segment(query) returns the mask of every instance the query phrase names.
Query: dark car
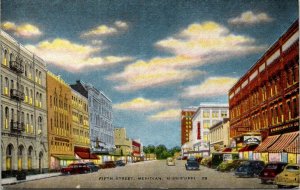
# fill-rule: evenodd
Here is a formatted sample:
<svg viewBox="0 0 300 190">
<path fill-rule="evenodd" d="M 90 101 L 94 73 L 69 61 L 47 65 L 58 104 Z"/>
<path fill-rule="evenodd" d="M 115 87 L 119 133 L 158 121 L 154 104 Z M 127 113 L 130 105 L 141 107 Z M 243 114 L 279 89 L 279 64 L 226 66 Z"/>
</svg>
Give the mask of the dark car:
<svg viewBox="0 0 300 190">
<path fill-rule="evenodd" d="M 91 170 L 90 169 L 87 165 L 88 164 L 82 163 L 73 163 L 69 165 L 68 166 L 61 169 L 61 173 L 64 174 L 72 174 L 87 173 Z"/>
<path fill-rule="evenodd" d="M 259 174 L 263 169 L 265 165 L 263 161 L 249 160 L 250 161 L 245 161 L 241 163 L 237 169 L 235 171 L 235 175 L 239 177 L 251 177 L 258 176 Z"/>
<path fill-rule="evenodd" d="M 115 168 L 116 166 L 115 162 L 113 161 L 105 161 L 104 163 L 100 165 L 101 170 L 102 169 L 109 168 Z"/>
<path fill-rule="evenodd" d="M 266 183 L 268 181 L 274 181 L 276 176 L 284 170 L 284 167 L 289 163 L 283 162 L 271 162 L 267 164 L 264 169 L 260 172 L 259 177 L 261 179 L 261 183 Z"/>
<path fill-rule="evenodd" d="M 125 166 L 127 164 L 122 160 L 118 160 L 115 162 L 116 166 Z"/>
<path fill-rule="evenodd" d="M 88 162 L 86 163 L 89 168 L 90 168 L 90 172 L 96 172 L 101 168 L 99 167 L 92 162 Z"/>
<path fill-rule="evenodd" d="M 217 170 L 222 172 L 233 171 L 237 169 L 238 166 L 239 168 L 240 163 L 241 163 L 247 160 L 243 160 L 237 159 L 239 160 L 227 160 L 222 162 L 217 168 Z"/>
<path fill-rule="evenodd" d="M 186 165 L 185 163 L 186 170 L 199 170 L 199 162 L 195 161 L 187 161 Z"/>
</svg>

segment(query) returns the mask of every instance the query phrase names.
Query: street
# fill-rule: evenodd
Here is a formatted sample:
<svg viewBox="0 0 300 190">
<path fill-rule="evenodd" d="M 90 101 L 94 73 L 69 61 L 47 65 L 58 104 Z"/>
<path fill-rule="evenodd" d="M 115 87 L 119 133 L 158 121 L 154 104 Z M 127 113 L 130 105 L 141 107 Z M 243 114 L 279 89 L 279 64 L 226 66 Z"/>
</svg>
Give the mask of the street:
<svg viewBox="0 0 300 190">
<path fill-rule="evenodd" d="M 196 171 L 186 171 L 184 165 L 187 161 L 180 160 L 176 160 L 176 166 L 167 166 L 165 160 L 157 160 L 153 161 L 148 161 L 128 164 L 124 167 L 119 167 L 107 169 L 102 169 L 97 172 L 84 174 L 61 176 L 38 180 L 21 183 L 15 185 L 5 186 L 7 188 L 11 187 L 14 188 L 239 188 L 268 189 L 277 187 L 272 184 L 261 184 L 259 179 L 255 178 L 238 178 L 234 176 L 232 172 L 228 173 L 222 173 L 206 167 L 204 166 L 200 166 L 200 170 Z"/>
</svg>

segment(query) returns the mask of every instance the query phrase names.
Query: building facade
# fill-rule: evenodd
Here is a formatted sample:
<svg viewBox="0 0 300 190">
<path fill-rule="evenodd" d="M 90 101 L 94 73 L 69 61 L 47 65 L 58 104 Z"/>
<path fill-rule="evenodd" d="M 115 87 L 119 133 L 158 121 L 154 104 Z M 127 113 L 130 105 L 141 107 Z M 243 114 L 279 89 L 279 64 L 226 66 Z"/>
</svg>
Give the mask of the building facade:
<svg viewBox="0 0 300 190">
<path fill-rule="evenodd" d="M 294 140 L 298 138 L 299 134 L 299 66 L 299 38 L 298 19 L 266 52 L 229 91 L 230 127 L 230 137 L 236 141 L 237 146 L 242 146 L 245 134 L 252 133 L 256 133 L 263 141 L 264 147 L 257 148 L 262 159 L 266 161 L 273 156 L 267 153 L 274 152 L 275 156 L 277 160 L 284 160 L 282 152 L 288 153 L 284 149 Z M 283 139 L 286 135 L 289 135 L 290 143 Z M 275 148 L 276 142 L 282 145 L 280 149 Z M 298 146 L 298 150 L 290 154 L 300 154 Z M 297 159 L 299 163 L 299 155 Z M 264 143 L 269 142 L 269 144 Z"/>
<path fill-rule="evenodd" d="M 209 131 L 210 147 L 210 153 L 215 152 L 220 152 L 230 147 L 230 131 L 229 122 L 229 118 L 224 118 L 223 120 L 210 127 Z"/>
<path fill-rule="evenodd" d="M 115 154 L 116 154 L 119 159 L 124 160 L 127 162 L 129 161 L 129 162 L 131 161 L 132 145 L 132 141 L 131 139 L 127 137 L 126 133 L 126 129 L 124 128 L 115 128 L 114 131 L 114 140 L 116 148 Z"/>
<path fill-rule="evenodd" d="M 49 155 L 49 168 L 52 170 L 58 170 L 62 167 L 66 166 L 75 160 L 74 153 L 73 129 L 72 126 L 72 109 L 71 104 L 72 96 L 71 89 L 68 84 L 64 82 L 64 80 L 52 73 L 48 71 L 47 74 L 47 95 L 48 117 L 48 133 Z"/>
<path fill-rule="evenodd" d="M 69 85 L 74 89 L 83 95 L 83 96 L 88 97 L 89 122 L 90 131 L 90 135 L 91 151 L 98 154 L 108 154 L 114 151 L 115 146 L 114 145 L 114 138 L 113 131 L 114 129 L 112 123 L 112 101 L 102 92 L 98 90 L 94 87 L 81 81 L 77 81 L 76 84 Z"/>
<path fill-rule="evenodd" d="M 191 143 L 192 147 L 188 147 L 197 155 L 207 156 L 209 151 L 209 129 L 210 127 L 228 117 L 229 113 L 228 106 L 227 104 L 202 103 L 201 103 L 192 118 L 192 125 L 193 123 L 192 131 L 190 135 Z"/>
<path fill-rule="evenodd" d="M 18 170 L 24 170 L 28 173 L 42 173 L 48 171 L 48 155 L 47 132 L 47 117 L 46 94 L 46 66 L 44 61 L 30 52 L 5 32 L 1 31 L 1 114 L 1 120 L 2 134 L 1 132 L 2 177 L 14 176 Z"/>
<path fill-rule="evenodd" d="M 188 107 L 190 108 L 183 109 L 181 112 L 181 145 L 183 145 L 191 140 L 189 138 L 192 130 L 192 118 L 194 114 L 197 109 L 197 107 Z"/>
</svg>

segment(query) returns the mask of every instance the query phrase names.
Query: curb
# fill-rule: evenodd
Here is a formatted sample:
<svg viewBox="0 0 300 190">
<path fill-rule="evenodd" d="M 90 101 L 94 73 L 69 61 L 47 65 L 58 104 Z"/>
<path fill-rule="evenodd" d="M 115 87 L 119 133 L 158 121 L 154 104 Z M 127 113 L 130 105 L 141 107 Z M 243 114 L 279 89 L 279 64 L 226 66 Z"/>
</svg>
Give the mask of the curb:
<svg viewBox="0 0 300 190">
<path fill-rule="evenodd" d="M 30 179 L 24 180 L 19 180 L 11 182 L 9 182 L 5 183 L 1 182 L 1 186 L 6 185 L 13 185 L 25 182 L 37 180 L 49 178 L 54 177 L 60 176 L 62 174 L 56 174 L 58 175 L 47 176 L 39 178 Z"/>
</svg>

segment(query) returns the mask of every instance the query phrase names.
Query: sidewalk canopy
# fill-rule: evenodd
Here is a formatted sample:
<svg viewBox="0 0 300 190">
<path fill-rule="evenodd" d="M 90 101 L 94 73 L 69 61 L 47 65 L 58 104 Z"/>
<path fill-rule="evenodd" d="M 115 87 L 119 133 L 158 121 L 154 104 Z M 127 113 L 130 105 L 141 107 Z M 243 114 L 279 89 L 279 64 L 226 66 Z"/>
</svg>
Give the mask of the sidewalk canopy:
<svg viewBox="0 0 300 190">
<path fill-rule="evenodd" d="M 267 149 L 275 143 L 280 136 L 281 135 L 277 135 L 273 136 L 270 136 L 265 139 L 255 150 L 255 152 L 267 152 Z"/>
<path fill-rule="evenodd" d="M 268 152 L 274 153 L 278 153 L 283 152 L 283 150 L 289 146 L 299 135 L 299 132 L 291 132 L 293 133 L 288 133 L 284 134 L 281 136 L 280 137 L 272 146 L 268 148 Z"/>
<path fill-rule="evenodd" d="M 258 145 L 246 145 L 245 147 L 241 148 L 238 152 L 252 151 L 254 151 Z"/>
<path fill-rule="evenodd" d="M 300 149 L 299 140 L 300 136 L 298 134 L 298 137 L 286 148 L 284 150 L 289 153 L 299 154 L 300 153 Z"/>
<path fill-rule="evenodd" d="M 51 155 L 54 157 L 58 158 L 60 160 L 77 160 L 74 155 Z"/>
<path fill-rule="evenodd" d="M 221 152 L 231 152 L 233 150 L 230 148 L 226 148 Z"/>
<path fill-rule="evenodd" d="M 79 147 L 75 146 L 74 150 L 75 154 L 76 154 L 82 159 L 99 159 L 98 156 L 92 153 L 91 153 L 89 148 L 81 147 Z"/>
</svg>

